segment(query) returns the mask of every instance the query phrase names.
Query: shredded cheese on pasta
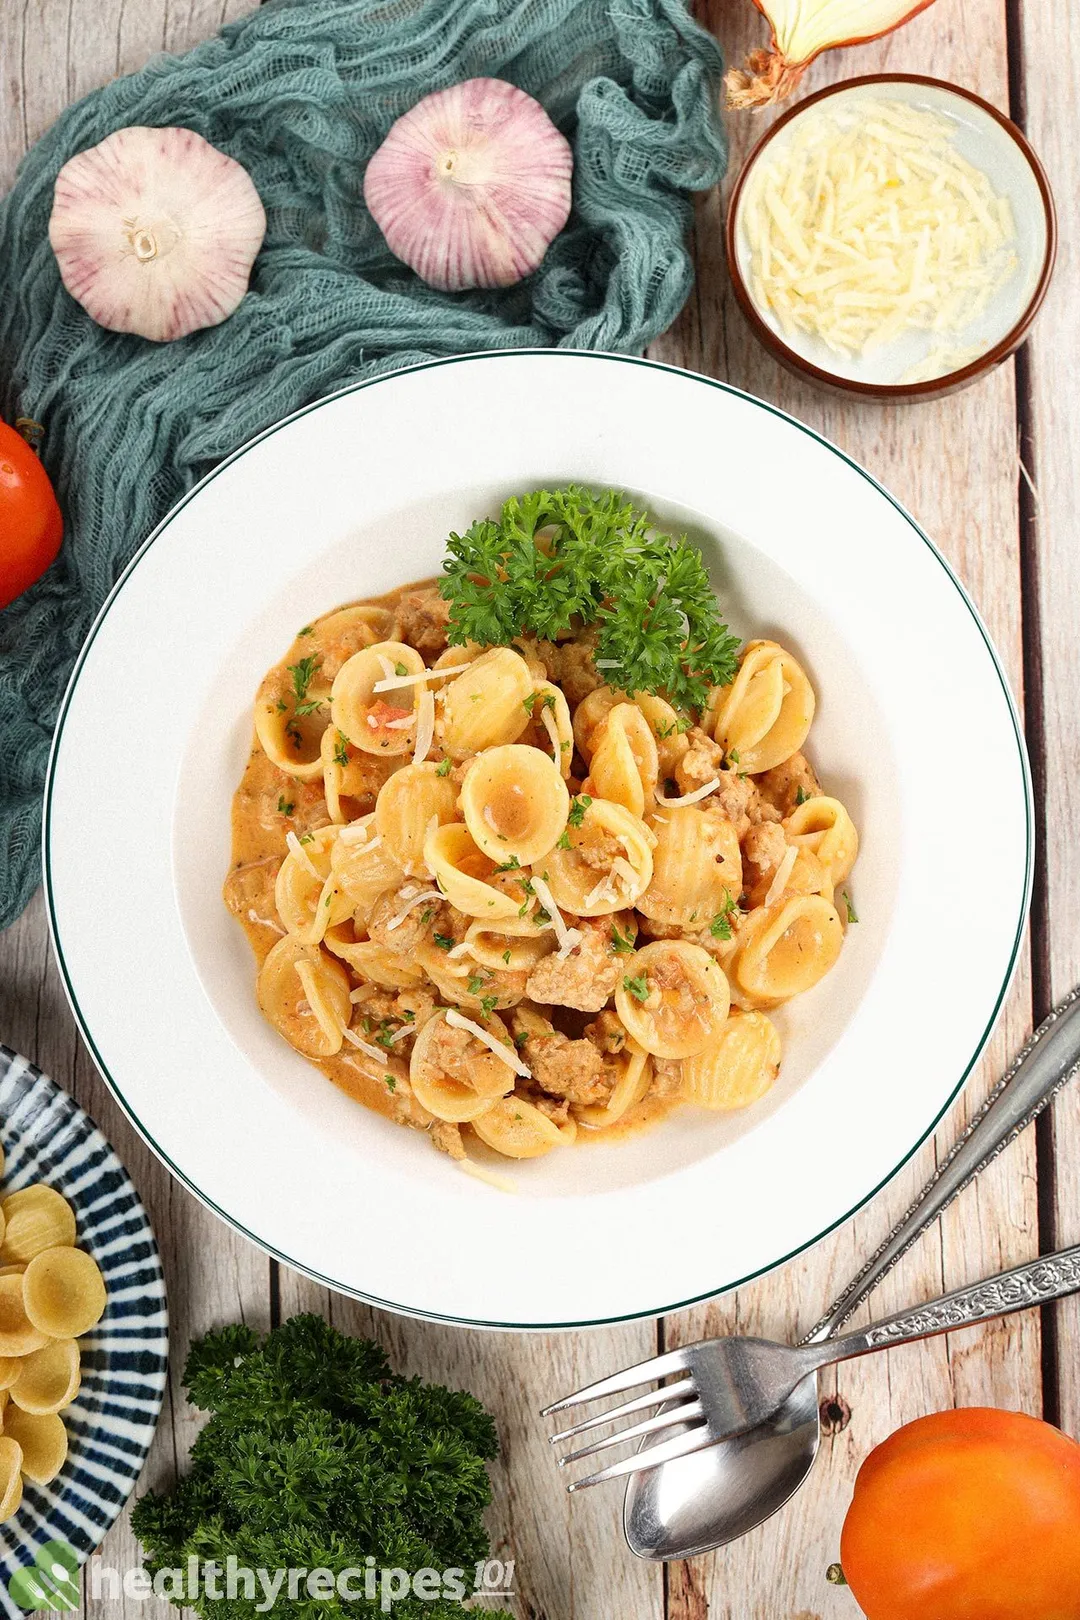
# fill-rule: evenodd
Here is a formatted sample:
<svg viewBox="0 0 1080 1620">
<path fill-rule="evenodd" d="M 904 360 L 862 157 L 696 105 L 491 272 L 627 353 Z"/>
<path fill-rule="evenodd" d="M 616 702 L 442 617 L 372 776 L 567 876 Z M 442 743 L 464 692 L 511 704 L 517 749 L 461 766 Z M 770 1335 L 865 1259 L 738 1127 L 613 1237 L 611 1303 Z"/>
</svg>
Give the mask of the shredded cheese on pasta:
<svg viewBox="0 0 1080 1620">
<path fill-rule="evenodd" d="M 714 777 L 701 787 L 681 796 L 667 796 L 657 788 L 655 795 L 657 802 L 666 807 L 678 807 L 696 804 L 710 795 L 721 785 L 719 777 Z"/>
<path fill-rule="evenodd" d="M 774 315 L 788 338 L 803 332 L 842 356 L 865 355 L 914 329 L 953 335 L 975 322 L 1017 268 L 1016 231 L 1008 199 L 996 193 L 987 175 L 962 157 L 955 144 L 960 125 L 927 110 L 881 99 L 864 99 L 836 109 L 822 107 L 796 120 L 788 136 L 775 141 L 750 178 L 741 214 L 750 261 L 750 289 L 760 308 Z M 949 354 L 941 340 L 934 339 L 941 357 Z M 949 370 L 947 359 L 932 375 Z"/>
<path fill-rule="evenodd" d="M 464 672 L 471 667 L 468 663 L 444 668 L 427 668 L 417 673 L 411 673 L 400 676 L 392 674 L 374 684 L 372 691 L 376 694 L 401 688 L 426 681 L 430 678 L 447 678 Z M 387 658 L 384 662 L 389 666 L 390 662 Z"/>
<path fill-rule="evenodd" d="M 446 1022 L 452 1027 L 465 1030 L 471 1033 L 520 1076 L 524 1078 L 531 1078 L 531 1071 L 521 1060 L 515 1050 L 505 1045 L 474 1021 L 454 1009 L 449 1009 L 446 1014 Z"/>
<path fill-rule="evenodd" d="M 548 706 L 544 706 L 541 711 L 541 721 L 547 732 L 553 750 L 554 764 L 562 770 L 562 746 L 556 721 Z"/>
<path fill-rule="evenodd" d="M 549 888 L 542 879 L 534 876 L 532 881 L 535 892 L 544 910 L 549 914 L 551 926 L 555 932 L 558 943 L 558 955 L 564 958 L 581 943 L 583 936 L 580 930 L 567 927 Z"/>
<path fill-rule="evenodd" d="M 373 850 L 381 844 L 382 839 L 380 834 L 368 840 L 369 826 L 358 822 L 354 822 L 342 828 L 338 836 L 342 843 L 348 844 L 364 842 L 365 851 Z"/>
<path fill-rule="evenodd" d="M 798 847 L 793 845 L 788 848 L 775 874 L 763 903 L 766 907 L 771 905 L 783 896 L 790 875 L 798 855 Z"/>
<path fill-rule="evenodd" d="M 404 730 L 410 728 L 414 723 L 415 715 L 411 713 L 396 720 L 383 722 L 383 729 Z"/>
<path fill-rule="evenodd" d="M 381 1063 L 385 1062 L 386 1052 L 364 1040 L 349 1028 L 343 1028 L 341 1032 L 345 1038 L 361 1051 Z"/>
<path fill-rule="evenodd" d="M 286 836 L 287 847 L 309 874 L 322 885 L 323 877 L 311 860 L 297 835 L 290 829 Z"/>
<path fill-rule="evenodd" d="M 517 1195 L 518 1188 L 511 1179 L 473 1161 L 466 1158 L 455 1161 L 459 1169 L 473 1178 L 486 1184 L 503 1193 Z"/>
<path fill-rule="evenodd" d="M 438 889 L 422 889 L 417 893 L 413 894 L 402 908 L 385 924 L 387 931 L 393 931 L 402 925 L 411 910 L 422 903 L 433 900 L 441 903 L 443 897 Z"/>
<path fill-rule="evenodd" d="M 417 709 L 417 733 L 413 758 L 413 764 L 422 763 L 430 750 L 434 736 L 435 722 L 434 696 L 425 685 L 420 691 Z"/>
</svg>

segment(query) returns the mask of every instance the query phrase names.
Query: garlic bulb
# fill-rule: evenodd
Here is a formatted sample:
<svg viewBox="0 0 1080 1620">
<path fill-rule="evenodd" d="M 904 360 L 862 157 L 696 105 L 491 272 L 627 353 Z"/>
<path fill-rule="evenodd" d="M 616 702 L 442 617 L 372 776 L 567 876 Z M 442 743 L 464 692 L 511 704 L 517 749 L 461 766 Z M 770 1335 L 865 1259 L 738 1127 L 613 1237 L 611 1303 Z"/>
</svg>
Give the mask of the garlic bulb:
<svg viewBox="0 0 1080 1620">
<path fill-rule="evenodd" d="M 572 151 L 539 102 L 507 82 L 480 77 L 429 95 L 396 122 L 368 165 L 364 183 L 364 198 L 391 251 L 428 283 L 442 290 L 509 286 L 533 272 L 568 218 L 571 204 Z"/>
<path fill-rule="evenodd" d="M 135 333 L 159 343 L 223 322 L 236 308 L 247 289 L 252 266 L 266 232 L 265 212 L 255 186 L 242 166 L 188 129 L 127 127 L 66 162 L 57 178 L 48 235 L 66 288 L 96 322 L 112 330 Z"/>
<path fill-rule="evenodd" d="M 752 51 L 745 69 L 732 69 L 725 77 L 730 107 L 760 107 L 780 101 L 792 93 L 809 64 L 826 50 L 868 42 L 896 29 L 932 4 L 934 0 L 753 0 L 770 24 L 772 32 L 771 49 Z"/>
</svg>

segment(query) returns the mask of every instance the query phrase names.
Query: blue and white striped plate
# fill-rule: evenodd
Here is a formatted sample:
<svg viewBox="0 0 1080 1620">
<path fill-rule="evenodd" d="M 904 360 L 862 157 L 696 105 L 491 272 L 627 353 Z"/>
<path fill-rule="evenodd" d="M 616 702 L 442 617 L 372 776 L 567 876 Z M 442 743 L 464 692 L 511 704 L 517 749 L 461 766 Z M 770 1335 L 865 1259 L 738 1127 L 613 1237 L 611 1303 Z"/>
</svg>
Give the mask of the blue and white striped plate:
<svg viewBox="0 0 1080 1620">
<path fill-rule="evenodd" d="M 47 1487 L 26 1483 L 21 1508 L 11 1520 L 0 1525 L 0 1616 L 15 1620 L 24 1613 L 7 1591 L 15 1571 L 34 1564 L 39 1549 L 51 1540 L 67 1543 L 82 1561 L 97 1548 L 129 1498 L 146 1457 L 163 1400 L 167 1369 L 167 1312 L 163 1272 L 151 1224 L 126 1171 L 104 1137 L 78 1105 L 28 1061 L 0 1045 L 0 1137 L 7 1160 L 2 1194 L 42 1180 L 63 1194 L 77 1213 L 77 1243 L 95 1258 L 104 1275 L 109 1300 L 102 1321 L 80 1341 L 82 1384 L 78 1397 L 63 1415 L 71 1445 L 61 1474 Z"/>
</svg>

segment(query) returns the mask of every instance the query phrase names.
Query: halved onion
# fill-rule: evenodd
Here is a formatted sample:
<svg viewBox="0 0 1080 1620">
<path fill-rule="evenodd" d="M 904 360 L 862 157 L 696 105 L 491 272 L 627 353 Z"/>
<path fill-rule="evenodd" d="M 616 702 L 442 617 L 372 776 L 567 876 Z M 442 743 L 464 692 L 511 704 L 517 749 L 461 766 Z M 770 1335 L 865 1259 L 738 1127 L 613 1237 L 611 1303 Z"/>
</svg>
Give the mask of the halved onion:
<svg viewBox="0 0 1080 1620">
<path fill-rule="evenodd" d="M 932 4 L 931 0 L 847 0 L 753 0 L 770 24 L 772 32 L 771 49 L 757 49 L 748 56 L 747 69 L 733 69 L 725 76 L 729 106 L 758 108 L 781 100 L 792 94 L 807 67 L 817 56 L 830 49 L 869 42 L 896 29 Z"/>
</svg>

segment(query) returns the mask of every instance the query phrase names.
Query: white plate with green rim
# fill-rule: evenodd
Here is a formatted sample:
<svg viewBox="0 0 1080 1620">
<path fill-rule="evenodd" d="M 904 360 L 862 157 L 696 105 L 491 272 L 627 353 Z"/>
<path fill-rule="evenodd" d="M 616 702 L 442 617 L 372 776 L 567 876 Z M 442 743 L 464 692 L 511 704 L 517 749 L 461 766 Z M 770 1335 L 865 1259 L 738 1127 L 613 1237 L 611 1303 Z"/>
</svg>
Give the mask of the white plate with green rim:
<svg viewBox="0 0 1080 1620">
<path fill-rule="evenodd" d="M 106 1080 L 152 1147 L 196 1196 L 269 1252 L 332 1287 L 403 1312 L 472 1324 L 528 1328 L 594 1324 L 671 1311 L 757 1276 L 815 1242 L 870 1198 L 926 1137 L 971 1070 L 998 1015 L 1015 966 L 1029 902 L 1033 852 L 1030 780 L 1021 731 L 1000 661 L 970 600 L 935 546 L 878 483 L 818 435 L 766 404 L 703 377 L 629 358 L 540 350 L 438 361 L 354 386 L 271 428 L 216 469 L 165 518 L 120 579 L 84 647 L 61 709 L 46 795 L 45 876 L 54 944 L 75 1014 Z M 229 858 L 229 806 L 250 745 L 252 695 L 300 625 L 335 605 L 438 572 L 445 537 L 521 490 L 570 481 L 624 488 L 701 544 L 733 630 L 782 639 L 802 661 L 819 695 L 811 754 L 826 784 L 849 806 L 863 839 L 851 889 L 859 914 L 835 971 L 781 1014 L 786 1056 L 778 1085 L 751 1110 L 722 1116 L 682 1109 L 648 1134 L 572 1148 L 511 1169 L 516 1197 L 469 1178 L 423 1139 L 353 1104 L 283 1042 L 257 1012 L 251 952 L 219 895 Z M 992 784 L 972 813 L 972 783 Z"/>
</svg>

